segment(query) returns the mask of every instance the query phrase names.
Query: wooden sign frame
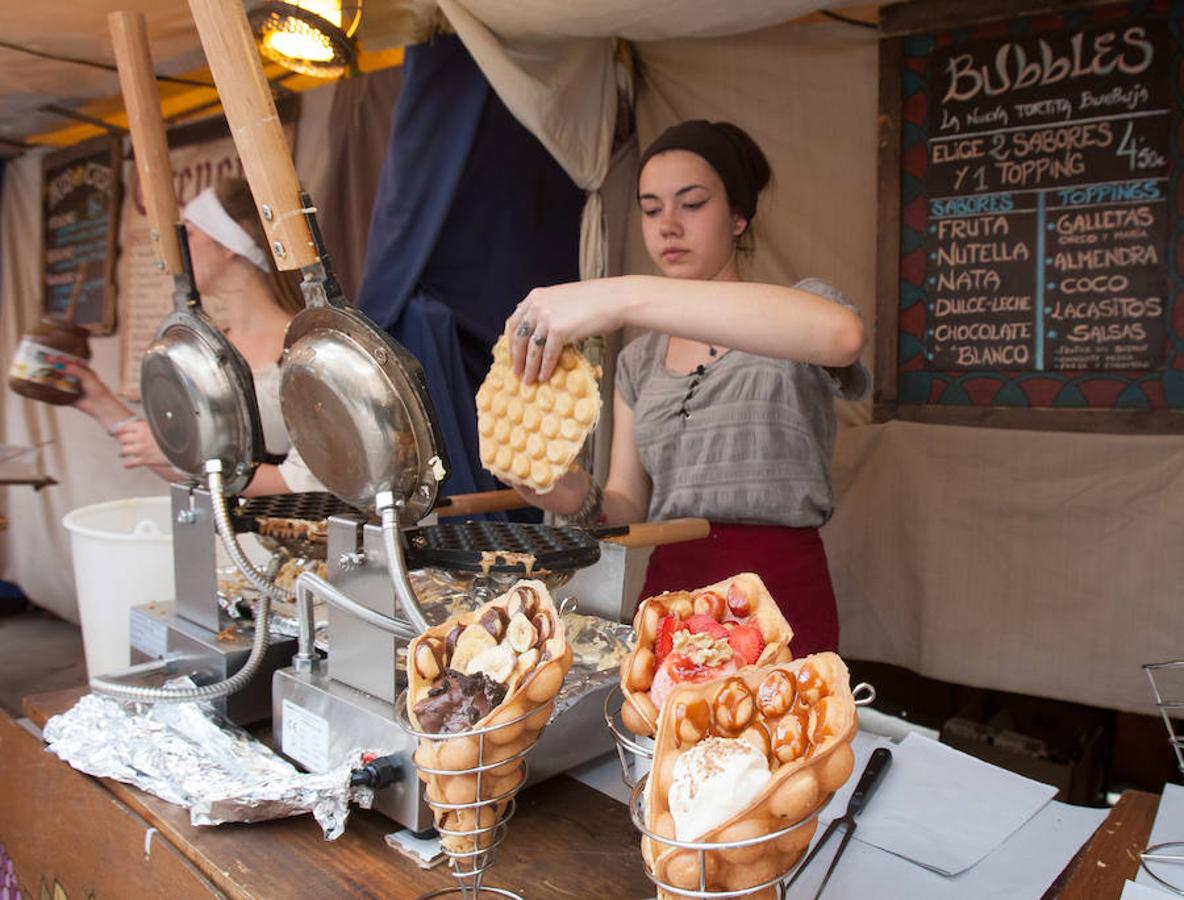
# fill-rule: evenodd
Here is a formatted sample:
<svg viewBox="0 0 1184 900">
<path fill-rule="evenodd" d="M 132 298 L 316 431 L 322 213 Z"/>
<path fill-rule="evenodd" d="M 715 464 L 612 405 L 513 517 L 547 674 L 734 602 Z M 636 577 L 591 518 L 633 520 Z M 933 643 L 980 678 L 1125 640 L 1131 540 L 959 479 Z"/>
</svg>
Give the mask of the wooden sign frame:
<svg viewBox="0 0 1184 900">
<path fill-rule="evenodd" d="M 119 216 L 122 197 L 122 139 L 117 134 L 94 139 L 46 156 L 43 163 L 43 175 L 41 249 L 43 297 L 42 306 L 45 313 L 59 314 L 65 311 L 50 302 L 49 286 L 46 280 L 50 267 L 48 234 L 51 224 L 49 217 L 49 201 L 50 181 L 54 173 L 83 160 L 101 158 L 111 169 L 111 187 L 107 202 L 106 246 L 102 269 L 103 296 L 96 315 L 93 310 L 82 309 L 74 319 L 77 324 L 98 335 L 111 335 L 116 329 L 116 298 L 115 271 L 118 249 Z M 92 273 L 87 280 L 95 280 Z"/>
<path fill-rule="evenodd" d="M 1028 16 L 1114 5 L 1115 0 L 989 0 L 971 5 L 954 0 L 903 3 L 880 9 L 880 58 L 879 62 L 877 304 L 876 308 L 874 422 L 896 419 L 935 424 L 1065 431 L 1165 434 L 1184 433 L 1184 409 L 1138 409 L 947 405 L 899 402 L 902 220 L 902 68 L 908 36 Z"/>
</svg>

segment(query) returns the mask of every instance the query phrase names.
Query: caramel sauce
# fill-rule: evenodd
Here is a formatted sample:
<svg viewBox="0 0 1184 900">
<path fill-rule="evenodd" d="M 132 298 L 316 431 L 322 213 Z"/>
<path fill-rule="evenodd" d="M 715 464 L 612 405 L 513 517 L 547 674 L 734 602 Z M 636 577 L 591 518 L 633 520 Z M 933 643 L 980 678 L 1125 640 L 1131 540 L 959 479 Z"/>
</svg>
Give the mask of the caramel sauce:
<svg viewBox="0 0 1184 900">
<path fill-rule="evenodd" d="M 705 699 L 698 698 L 689 702 L 680 702 L 676 704 L 674 724 L 676 747 L 681 747 L 685 738 L 688 743 L 692 743 L 709 734 L 712 722 L 711 708 Z"/>
<path fill-rule="evenodd" d="M 722 736 L 734 737 L 744 730 L 752 721 L 755 714 L 755 702 L 751 692 L 743 679 L 734 676 L 725 680 L 714 698 L 714 714 L 717 730 Z"/>
<path fill-rule="evenodd" d="M 797 689 L 793 676 L 779 669 L 769 673 L 759 686 L 757 694 L 757 704 L 761 714 L 767 718 L 775 718 L 782 715 L 791 708 L 796 697 Z"/>
</svg>

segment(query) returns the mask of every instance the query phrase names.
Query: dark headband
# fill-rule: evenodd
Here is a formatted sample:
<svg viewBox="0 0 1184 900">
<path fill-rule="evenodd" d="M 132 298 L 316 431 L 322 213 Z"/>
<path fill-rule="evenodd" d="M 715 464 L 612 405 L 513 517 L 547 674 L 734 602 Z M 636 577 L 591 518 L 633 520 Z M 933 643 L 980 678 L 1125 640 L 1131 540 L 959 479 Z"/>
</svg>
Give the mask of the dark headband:
<svg viewBox="0 0 1184 900">
<path fill-rule="evenodd" d="M 742 150 L 727 133 L 706 120 L 688 120 L 667 129 L 650 144 L 641 156 L 639 170 L 656 154 L 673 149 L 685 150 L 699 155 L 718 173 L 725 187 L 731 205 L 745 220 L 751 220 L 755 214 L 759 190 L 751 165 Z"/>
</svg>

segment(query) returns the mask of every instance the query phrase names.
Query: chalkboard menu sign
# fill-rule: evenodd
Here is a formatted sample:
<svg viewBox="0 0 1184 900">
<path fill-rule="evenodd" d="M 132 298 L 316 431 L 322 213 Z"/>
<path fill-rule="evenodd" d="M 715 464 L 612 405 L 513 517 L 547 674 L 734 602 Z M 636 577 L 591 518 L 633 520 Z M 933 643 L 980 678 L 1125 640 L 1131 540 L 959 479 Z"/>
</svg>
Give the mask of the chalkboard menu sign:
<svg viewBox="0 0 1184 900">
<path fill-rule="evenodd" d="M 120 203 L 120 141 L 116 136 L 86 143 L 46 158 L 43 183 L 44 245 L 44 303 L 46 312 L 64 316 L 98 334 L 110 334 L 115 328 L 114 264 L 116 254 L 117 220 Z"/>
<path fill-rule="evenodd" d="M 1184 46 L 1181 30 L 1184 4 L 1154 1 L 932 27 L 921 3 L 885 16 L 885 31 L 906 24 L 932 28 L 902 35 L 882 44 L 896 92 L 886 110 L 896 129 L 890 162 L 897 173 L 892 258 L 896 265 L 889 322 L 896 322 L 890 360 L 883 360 L 878 416 L 1029 427 L 1183 429 L 1184 389 L 1184 300 L 1177 297 L 1184 267 L 1174 248 L 1184 201 L 1178 189 Z M 1047 416 L 1047 412 L 1123 411 L 1108 417 Z M 992 6 L 1001 16 L 1018 5 L 999 2 Z M 881 238 L 881 286 L 886 280 Z M 1162 413 L 1138 422 L 1137 413 Z"/>
</svg>

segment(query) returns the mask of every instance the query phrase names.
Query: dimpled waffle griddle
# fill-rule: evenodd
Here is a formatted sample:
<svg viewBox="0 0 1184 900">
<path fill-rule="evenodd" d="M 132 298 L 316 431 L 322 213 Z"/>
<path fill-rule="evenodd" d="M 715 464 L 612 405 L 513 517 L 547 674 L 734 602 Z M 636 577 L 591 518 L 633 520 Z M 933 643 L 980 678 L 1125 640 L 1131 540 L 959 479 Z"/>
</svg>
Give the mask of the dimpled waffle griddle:
<svg viewBox="0 0 1184 900">
<path fill-rule="evenodd" d="M 447 523 L 411 529 L 404 532 L 407 544 L 406 559 L 411 568 L 429 567 L 496 573 L 538 573 L 542 571 L 572 571 L 595 563 L 600 557 L 599 543 L 593 535 L 581 529 L 499 521 L 467 521 L 456 523 Z"/>
</svg>

